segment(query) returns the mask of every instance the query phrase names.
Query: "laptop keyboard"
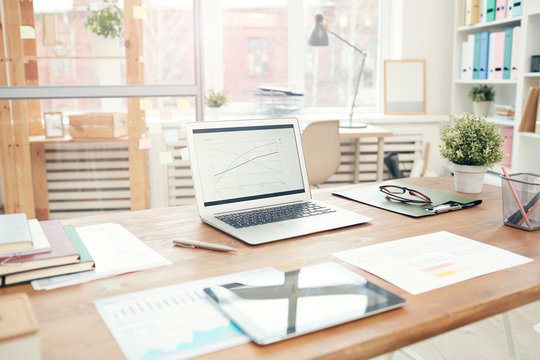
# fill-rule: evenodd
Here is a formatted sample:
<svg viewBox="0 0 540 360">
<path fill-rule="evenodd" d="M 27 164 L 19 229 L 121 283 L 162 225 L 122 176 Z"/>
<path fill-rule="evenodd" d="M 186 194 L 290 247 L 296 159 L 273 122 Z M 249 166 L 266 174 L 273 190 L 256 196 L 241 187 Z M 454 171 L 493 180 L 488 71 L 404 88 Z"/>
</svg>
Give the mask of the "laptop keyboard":
<svg viewBox="0 0 540 360">
<path fill-rule="evenodd" d="M 311 202 L 310 202 L 303 203 L 267 208 L 240 212 L 216 216 L 216 218 L 236 228 L 242 228 L 270 223 L 299 218 L 320 215 L 337 211 Z"/>
</svg>

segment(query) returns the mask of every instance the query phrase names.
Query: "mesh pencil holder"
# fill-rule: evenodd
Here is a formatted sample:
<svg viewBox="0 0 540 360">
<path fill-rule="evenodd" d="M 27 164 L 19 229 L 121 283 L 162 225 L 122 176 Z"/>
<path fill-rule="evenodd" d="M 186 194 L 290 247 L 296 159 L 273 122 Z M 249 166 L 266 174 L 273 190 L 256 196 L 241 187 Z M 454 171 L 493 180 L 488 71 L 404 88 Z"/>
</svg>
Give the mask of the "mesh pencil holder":
<svg viewBox="0 0 540 360">
<path fill-rule="evenodd" d="M 502 196 L 504 224 L 510 226 L 529 231 L 540 229 L 540 175 L 529 173 L 518 173 L 511 174 L 507 177 L 501 175 L 502 187 Z"/>
</svg>

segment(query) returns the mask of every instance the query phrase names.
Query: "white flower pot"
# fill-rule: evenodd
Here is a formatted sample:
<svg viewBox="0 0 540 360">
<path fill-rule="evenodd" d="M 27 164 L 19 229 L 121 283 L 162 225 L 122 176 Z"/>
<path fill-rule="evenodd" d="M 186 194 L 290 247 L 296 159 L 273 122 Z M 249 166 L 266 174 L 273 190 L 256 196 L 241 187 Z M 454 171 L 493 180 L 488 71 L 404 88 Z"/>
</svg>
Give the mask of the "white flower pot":
<svg viewBox="0 0 540 360">
<path fill-rule="evenodd" d="M 484 166 L 477 166 L 461 165 L 453 164 L 454 172 L 454 183 L 456 192 L 471 193 L 480 193 L 482 190 L 485 174 L 488 168 Z"/>
<path fill-rule="evenodd" d="M 476 101 L 474 102 L 473 103 L 473 113 L 477 116 L 489 116 L 490 113 L 491 101 Z"/>
</svg>

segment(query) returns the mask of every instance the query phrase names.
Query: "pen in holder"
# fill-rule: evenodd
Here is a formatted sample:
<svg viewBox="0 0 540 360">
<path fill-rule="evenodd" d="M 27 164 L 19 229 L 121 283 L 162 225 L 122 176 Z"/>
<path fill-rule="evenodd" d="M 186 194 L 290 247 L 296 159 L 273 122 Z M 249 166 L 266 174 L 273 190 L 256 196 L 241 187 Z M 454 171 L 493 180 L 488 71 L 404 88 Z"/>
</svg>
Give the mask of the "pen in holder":
<svg viewBox="0 0 540 360">
<path fill-rule="evenodd" d="M 510 226 L 529 231 L 540 229 L 540 209 L 536 209 L 540 206 L 540 175 L 529 173 L 517 173 L 508 175 L 501 176 L 502 182 L 501 186 L 502 192 L 503 214 L 504 224 Z"/>
</svg>

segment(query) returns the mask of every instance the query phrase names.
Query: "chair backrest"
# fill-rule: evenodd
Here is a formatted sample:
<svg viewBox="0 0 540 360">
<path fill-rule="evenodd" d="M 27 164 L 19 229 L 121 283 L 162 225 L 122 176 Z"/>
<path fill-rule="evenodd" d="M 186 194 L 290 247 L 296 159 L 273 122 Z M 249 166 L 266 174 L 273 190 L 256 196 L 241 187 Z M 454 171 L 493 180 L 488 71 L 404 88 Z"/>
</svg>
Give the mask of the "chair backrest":
<svg viewBox="0 0 540 360">
<path fill-rule="evenodd" d="M 331 120 L 329 121 L 319 121 L 310 123 L 305 129 L 302 134 L 302 142 L 309 181 L 310 185 L 316 186 L 328 180 L 337 170 L 341 162 L 341 155 L 339 135 L 339 120 Z"/>
</svg>

